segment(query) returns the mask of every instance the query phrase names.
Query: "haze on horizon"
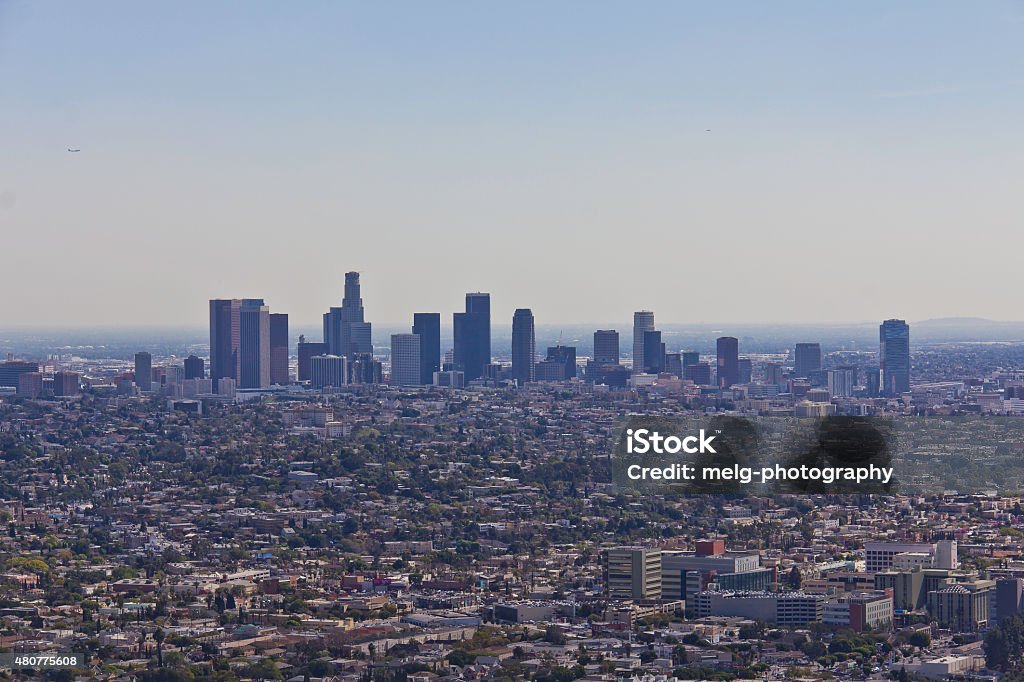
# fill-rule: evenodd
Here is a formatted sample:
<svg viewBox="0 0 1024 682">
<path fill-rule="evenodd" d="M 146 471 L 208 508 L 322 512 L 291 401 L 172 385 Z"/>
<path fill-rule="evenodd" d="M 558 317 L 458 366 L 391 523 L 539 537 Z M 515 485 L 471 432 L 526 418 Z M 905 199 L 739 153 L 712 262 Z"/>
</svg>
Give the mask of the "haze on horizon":
<svg viewBox="0 0 1024 682">
<path fill-rule="evenodd" d="M 413 311 L 441 311 L 447 325 L 468 291 L 490 291 L 494 324 L 509 321 L 514 307 L 532 307 L 540 325 L 630 319 L 634 309 L 652 309 L 663 323 L 832 323 L 967 316 L 1021 320 L 1010 255 L 1021 252 L 1019 172 L 1024 148 L 1024 6 L 1016 2 L 714 3 L 386 3 L 0 2 L 0 237 L 4 257 L 0 326 L 204 326 L 210 297 L 259 297 L 300 324 L 315 324 L 322 312 L 340 302 L 344 271 L 360 270 L 367 316 L 376 326 L 411 321 Z"/>
</svg>

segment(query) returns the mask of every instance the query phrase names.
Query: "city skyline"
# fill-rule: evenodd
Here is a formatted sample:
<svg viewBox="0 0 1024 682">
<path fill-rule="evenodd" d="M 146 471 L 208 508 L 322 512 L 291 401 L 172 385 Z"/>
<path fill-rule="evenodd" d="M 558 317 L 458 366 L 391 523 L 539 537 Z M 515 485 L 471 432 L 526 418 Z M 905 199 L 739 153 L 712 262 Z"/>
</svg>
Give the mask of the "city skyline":
<svg viewBox="0 0 1024 682">
<path fill-rule="evenodd" d="M 1018 4 L 900 3 L 841 8 L 806 2 L 782 10 L 757 4 L 652 3 L 640 14 L 594 5 L 407 8 L 311 3 L 301 10 L 256 2 L 243 12 L 197 3 L 158 5 L 112 2 L 102 12 L 74 3 L 1 5 L 0 120 L 8 172 L 0 172 L 0 219 L 8 251 L 38 256 L 10 260 L 4 276 L 29 285 L 0 304 L 0 322 L 5 326 L 123 324 L 130 309 L 132 324 L 203 324 L 196 302 L 238 291 L 259 292 L 298 321 L 316 320 L 340 288 L 338 260 L 365 273 L 375 322 L 399 323 L 413 310 L 453 310 L 465 290 L 505 292 L 493 302 L 495 320 L 528 305 L 539 318 L 572 322 L 625 320 L 640 304 L 658 311 L 662 320 L 717 322 L 826 322 L 975 315 L 992 319 L 1020 319 L 1012 287 L 991 287 L 994 246 L 1011 253 L 1019 248 L 1015 171 L 1024 139 L 1018 124 L 1024 109 Z"/>
<path fill-rule="evenodd" d="M 569 380 L 578 377 L 578 358 L 587 359 L 586 381 L 617 388 L 647 386 L 663 377 L 692 380 L 696 386 L 711 383 L 711 362 L 702 362 L 695 346 L 663 341 L 662 331 L 656 328 L 654 311 L 634 311 L 630 368 L 621 367 L 618 330 L 594 329 L 591 358 L 572 339 L 564 345 L 562 333 L 543 359 L 538 361 L 535 318 L 530 308 L 517 308 L 511 320 L 510 363 L 504 363 L 492 344 L 494 333 L 490 292 L 466 292 L 464 311 L 452 313 L 452 347 L 442 354 L 441 313 L 414 312 L 410 332 L 390 333 L 389 371 L 379 358 L 363 303 L 359 271 L 346 272 L 342 307 L 332 307 L 323 316 L 322 341 L 308 340 L 300 333 L 296 349 L 298 381 L 308 376 L 314 388 L 338 388 L 337 377 L 343 377 L 345 383 L 378 383 L 387 377 L 388 384 L 404 386 L 496 384 L 505 380 L 522 387 L 536 382 Z M 289 384 L 288 314 L 271 314 L 263 299 L 210 299 L 210 358 L 212 390 L 228 393 L 237 389 L 262 389 Z M 910 327 L 905 320 L 891 318 L 880 323 L 877 366 L 865 374 L 866 391 L 873 396 L 900 396 L 911 389 Z M 829 393 L 849 398 L 855 386 L 858 368 L 848 364 L 823 371 L 821 342 L 797 342 L 792 350 L 794 377 L 818 386 L 829 385 Z M 740 338 L 722 335 L 715 339 L 715 385 L 722 392 L 751 382 L 756 372 L 753 358 L 740 354 Z M 758 367 L 778 392 L 778 357 L 766 363 Z M 150 353 L 135 352 L 135 370 L 149 380 Z"/>
<path fill-rule="evenodd" d="M 281 359 L 271 363 L 269 355 L 283 353 L 286 360 L 289 346 L 287 313 L 271 314 L 263 299 L 210 299 L 210 339 L 211 359 L 217 354 L 227 358 L 227 350 L 218 347 L 224 343 L 226 318 L 217 311 L 229 305 L 232 344 L 239 349 L 232 361 L 237 364 L 235 375 L 245 376 L 247 364 L 253 364 L 257 373 L 262 368 L 267 377 L 257 380 L 241 380 L 246 385 L 267 385 L 271 375 L 282 376 Z M 307 341 L 304 334 L 297 334 L 300 357 L 303 343 L 309 348 L 322 346 L 325 355 L 353 357 L 373 354 L 372 324 L 367 320 L 361 292 L 361 272 L 345 272 L 345 284 L 341 307 L 332 306 L 322 317 L 322 341 Z M 491 296 L 489 292 L 467 292 L 465 296 L 465 310 L 452 313 L 450 348 L 454 365 L 466 368 L 472 378 L 483 376 L 487 365 L 494 356 L 492 342 L 493 332 L 507 327 L 491 318 Z M 418 376 L 427 377 L 440 368 L 441 339 L 450 340 L 442 334 L 441 312 L 414 312 L 411 333 L 386 331 L 393 350 L 398 342 L 409 353 L 410 344 L 416 345 Z M 671 348 L 662 340 L 662 331 L 656 328 L 654 312 L 646 309 L 633 312 L 632 343 L 630 350 L 633 360 L 632 373 L 657 373 L 666 369 L 665 362 L 676 362 L 665 355 Z M 516 308 L 511 321 L 511 351 L 513 374 L 520 382 L 532 382 L 537 357 L 535 316 L 530 308 Z M 729 336 L 719 336 L 716 341 L 717 365 L 727 378 L 724 387 L 736 382 L 741 374 L 736 346 L 739 339 Z M 797 342 L 794 349 L 797 373 L 801 376 L 821 368 L 821 342 Z M 246 330 L 246 311 L 260 314 L 265 328 Z M 890 318 L 880 326 L 880 339 L 883 350 L 887 336 L 883 330 L 892 322 L 903 326 L 905 335 L 909 328 L 905 320 Z M 594 330 L 595 351 L 601 335 L 613 334 L 618 348 L 617 330 Z M 903 354 L 909 353 L 909 342 L 905 339 Z M 211 360 L 211 366 L 221 366 L 224 361 Z M 556 347 L 561 347 L 563 337 L 560 333 Z M 647 363 L 646 356 L 656 359 Z"/>
<path fill-rule="evenodd" d="M 0 678 L 145 682 L 304 680 L 328 682 L 747 682 L 1024 682 L 1024 307 L 1013 283 L 1013 254 L 1021 251 L 1019 170 L 1024 153 L 1024 0 L 866 2 L 653 0 L 643 3 L 273 2 L 0 1 L 0 273 L 0 517 L 2 521 Z"/>
</svg>

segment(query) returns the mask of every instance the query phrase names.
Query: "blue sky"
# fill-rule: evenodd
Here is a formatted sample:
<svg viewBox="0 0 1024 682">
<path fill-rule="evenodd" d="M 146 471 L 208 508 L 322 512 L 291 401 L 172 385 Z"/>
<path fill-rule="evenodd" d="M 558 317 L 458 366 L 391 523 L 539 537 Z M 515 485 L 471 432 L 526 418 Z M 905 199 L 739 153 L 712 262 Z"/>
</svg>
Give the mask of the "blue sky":
<svg viewBox="0 0 1024 682">
<path fill-rule="evenodd" d="M 5 279 L 27 284 L 0 302 L 0 316 L 11 325 L 123 323 L 128 309 L 135 324 L 202 324 L 210 296 L 255 296 L 307 323 L 340 298 L 344 270 L 361 270 L 368 315 L 377 322 L 403 322 L 418 310 L 456 310 L 466 290 L 491 290 L 497 320 L 530 306 L 542 323 L 628 320 L 634 309 L 651 308 L 666 322 L 851 321 L 967 315 L 1020 320 L 1019 297 L 1007 277 L 1023 244 L 1020 230 L 1024 103 L 1024 7 L 1020 2 L 681 2 L 661 3 L 23 2 L 0 0 L 0 228 L 12 254 Z"/>
</svg>

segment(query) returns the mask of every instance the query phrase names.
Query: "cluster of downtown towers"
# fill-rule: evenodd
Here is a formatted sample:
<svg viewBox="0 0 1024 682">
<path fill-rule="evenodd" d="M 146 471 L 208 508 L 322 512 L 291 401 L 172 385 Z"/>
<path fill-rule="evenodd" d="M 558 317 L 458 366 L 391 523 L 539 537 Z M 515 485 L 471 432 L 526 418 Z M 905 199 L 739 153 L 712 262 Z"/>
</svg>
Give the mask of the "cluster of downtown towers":
<svg viewBox="0 0 1024 682">
<path fill-rule="evenodd" d="M 424 385 L 438 383 L 439 375 L 458 374 L 458 381 L 444 380 L 445 385 L 462 385 L 477 380 L 513 379 L 520 385 L 541 380 L 565 380 L 577 377 L 575 348 L 561 345 L 549 348 L 546 359 L 537 362 L 534 315 L 529 308 L 516 309 L 512 321 L 512 367 L 492 363 L 490 295 L 486 293 L 467 293 L 464 312 L 453 313 L 453 344 L 452 354 L 441 361 L 441 313 L 414 313 L 411 334 L 392 334 L 390 385 Z M 288 315 L 270 312 L 262 299 L 216 299 L 210 301 L 210 378 L 216 381 L 226 378 L 234 380 L 238 388 L 251 389 L 290 383 Z M 310 381 L 316 363 L 325 368 L 336 360 L 336 379 L 326 385 L 383 382 L 381 364 L 373 358 L 372 325 L 366 320 L 360 291 L 359 272 L 346 274 L 341 307 L 331 307 L 323 316 L 323 341 L 310 343 L 300 336 L 298 351 L 298 381 Z M 700 361 L 699 352 L 668 352 L 650 310 L 634 312 L 631 370 L 620 364 L 619 333 L 614 330 L 597 330 L 594 334 L 593 357 L 587 364 L 587 379 L 595 382 L 626 386 L 631 375 L 669 373 L 705 385 L 712 385 L 712 366 Z M 910 389 L 909 327 L 904 320 L 891 319 L 881 323 L 877 387 L 879 395 L 898 395 Z M 747 380 L 736 337 L 717 338 L 714 385 L 724 389 Z M 796 377 L 821 368 L 821 347 L 815 343 L 800 343 L 795 350 Z"/>
</svg>

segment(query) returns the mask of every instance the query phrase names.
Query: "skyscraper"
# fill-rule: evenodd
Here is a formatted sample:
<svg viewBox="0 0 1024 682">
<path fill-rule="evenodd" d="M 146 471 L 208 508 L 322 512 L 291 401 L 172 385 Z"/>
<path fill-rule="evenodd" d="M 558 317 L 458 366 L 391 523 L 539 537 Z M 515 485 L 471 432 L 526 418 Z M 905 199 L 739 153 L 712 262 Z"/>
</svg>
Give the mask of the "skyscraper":
<svg viewBox="0 0 1024 682">
<path fill-rule="evenodd" d="M 681 378 L 683 377 L 683 367 L 680 352 L 669 353 L 667 351 L 664 355 L 665 362 L 663 371 Z"/>
<path fill-rule="evenodd" d="M 773 385 L 781 384 L 783 381 L 783 367 L 780 363 L 768 362 L 763 365 L 763 383 Z"/>
<path fill-rule="evenodd" d="M 520 308 L 515 311 L 512 322 L 512 376 L 519 385 L 536 381 L 536 354 L 535 321 L 531 310 Z"/>
<path fill-rule="evenodd" d="M 664 361 L 665 349 L 662 340 L 661 332 L 656 330 L 648 330 L 643 333 L 642 354 L 644 363 L 643 370 L 645 373 L 658 374 L 662 372 L 664 368 Z"/>
<path fill-rule="evenodd" d="M 312 388 L 321 389 L 327 387 L 339 387 L 348 383 L 348 365 L 347 358 L 341 356 L 327 355 L 320 355 L 310 358 L 310 380 Z"/>
<path fill-rule="evenodd" d="M 238 380 L 238 387 L 246 389 L 270 387 L 270 317 L 269 308 L 262 299 L 242 299 L 240 309 L 240 374 Z"/>
<path fill-rule="evenodd" d="M 73 371 L 56 371 L 53 377 L 53 395 L 61 397 L 73 396 L 78 395 L 81 391 L 81 375 Z"/>
<path fill-rule="evenodd" d="M 304 335 L 300 335 L 297 347 L 297 378 L 298 382 L 311 381 L 312 358 L 317 356 L 328 355 L 329 351 L 328 344 L 324 342 L 307 342 Z"/>
<path fill-rule="evenodd" d="M 891 397 L 899 395 L 910 390 L 910 338 L 909 326 L 904 320 L 890 319 L 883 322 L 880 326 L 880 382 L 883 395 Z"/>
<path fill-rule="evenodd" d="M 872 397 L 878 397 L 881 393 L 881 371 L 879 367 L 870 366 L 865 369 L 865 386 L 867 394 Z"/>
<path fill-rule="evenodd" d="M 544 361 L 536 363 L 536 381 L 563 381 L 575 378 L 577 369 L 576 364 L 576 347 L 558 345 L 547 349 L 547 355 Z"/>
<path fill-rule="evenodd" d="M 593 350 L 594 362 L 599 365 L 618 365 L 620 360 L 619 335 L 616 330 L 598 330 L 594 332 L 593 341 Z"/>
<path fill-rule="evenodd" d="M 344 293 L 341 307 L 332 307 L 323 317 L 323 340 L 328 344 L 329 352 L 336 355 L 343 355 L 352 358 L 358 354 L 372 354 L 372 326 L 365 318 L 358 272 L 347 272 L 345 276 Z"/>
<path fill-rule="evenodd" d="M 17 388 L 19 384 L 19 378 L 21 374 L 40 371 L 40 364 L 36 362 L 9 359 L 4 362 L 0 362 L 0 386 L 4 386 Z"/>
<path fill-rule="evenodd" d="M 822 355 L 821 348 L 819 343 L 797 343 L 794 352 L 794 376 L 800 378 L 808 378 L 812 373 L 822 369 Z"/>
<path fill-rule="evenodd" d="M 490 295 L 486 293 L 466 293 L 465 313 L 454 313 L 454 362 L 456 369 L 464 372 L 464 378 L 467 383 L 482 376 L 486 365 L 491 361 L 490 314 Z"/>
<path fill-rule="evenodd" d="M 838 368 L 827 371 L 827 377 L 828 389 L 831 396 L 836 397 L 849 397 L 853 395 L 854 381 L 854 371 L 850 368 Z"/>
<path fill-rule="evenodd" d="M 240 316 L 241 301 L 237 299 L 210 299 L 210 376 L 216 389 L 217 381 L 222 378 L 237 380 L 240 374 L 240 339 L 241 335 Z"/>
<path fill-rule="evenodd" d="M 289 364 L 289 344 L 288 315 L 280 313 L 270 314 L 270 384 L 285 385 L 290 383 Z"/>
<path fill-rule="evenodd" d="M 427 386 L 433 382 L 433 373 L 440 370 L 440 313 L 415 313 L 412 332 L 420 336 L 420 383 Z"/>
<path fill-rule="evenodd" d="M 203 359 L 194 355 L 189 355 L 184 361 L 184 377 L 186 380 L 193 379 L 205 379 L 205 368 Z"/>
<path fill-rule="evenodd" d="M 421 385 L 421 337 L 417 334 L 391 334 L 391 365 L 390 384 L 398 386 Z"/>
<path fill-rule="evenodd" d="M 17 395 L 22 397 L 37 398 L 43 394 L 43 378 L 41 373 L 37 372 L 26 372 L 18 375 L 18 380 Z"/>
<path fill-rule="evenodd" d="M 752 379 L 752 361 L 748 358 L 738 358 L 738 370 L 737 368 L 738 375 L 737 382 L 741 384 L 749 384 Z"/>
<path fill-rule="evenodd" d="M 138 387 L 140 391 L 150 391 L 152 388 L 152 357 L 150 353 L 144 351 L 135 353 L 134 360 L 134 365 L 135 383 Z"/>
<path fill-rule="evenodd" d="M 638 311 L 634 313 L 633 330 L 633 345 L 632 350 L 633 360 L 632 373 L 636 374 L 644 372 L 646 367 L 644 356 L 644 332 L 654 330 L 655 328 L 654 313 L 650 311 Z"/>
<path fill-rule="evenodd" d="M 717 378 L 719 388 L 728 388 L 737 383 L 739 378 L 738 355 L 738 340 L 734 337 L 719 337 L 716 344 L 717 352 Z"/>
<path fill-rule="evenodd" d="M 692 381 L 697 385 L 711 385 L 711 368 L 709 364 L 705 362 L 698 362 L 696 363 L 684 366 L 684 378 Z"/>
<path fill-rule="evenodd" d="M 378 384 L 383 383 L 382 363 L 374 358 L 371 354 L 368 353 L 356 354 L 348 363 L 348 375 L 349 383 L 360 384 Z"/>
</svg>

